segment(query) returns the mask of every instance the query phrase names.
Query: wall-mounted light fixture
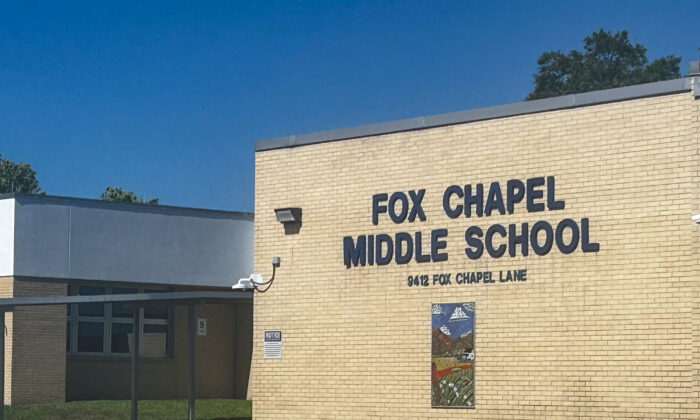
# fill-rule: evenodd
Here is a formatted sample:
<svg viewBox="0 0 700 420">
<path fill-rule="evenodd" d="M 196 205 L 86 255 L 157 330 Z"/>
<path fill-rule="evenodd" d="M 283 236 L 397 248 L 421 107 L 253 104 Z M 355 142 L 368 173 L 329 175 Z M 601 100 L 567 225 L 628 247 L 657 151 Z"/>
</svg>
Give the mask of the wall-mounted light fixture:
<svg viewBox="0 0 700 420">
<path fill-rule="evenodd" d="M 300 223 L 302 215 L 302 209 L 297 207 L 292 207 L 288 208 L 284 208 L 276 209 L 275 210 L 276 217 L 278 222 L 283 223 Z"/>
<path fill-rule="evenodd" d="M 700 224 L 700 214 L 696 214 L 691 217 L 692 221 L 696 223 L 696 224 Z"/>
<path fill-rule="evenodd" d="M 298 207 L 290 207 L 288 208 L 283 208 L 275 209 L 276 218 L 278 222 L 282 223 L 284 226 L 285 234 L 290 235 L 299 233 L 302 223 L 302 209 Z"/>
</svg>

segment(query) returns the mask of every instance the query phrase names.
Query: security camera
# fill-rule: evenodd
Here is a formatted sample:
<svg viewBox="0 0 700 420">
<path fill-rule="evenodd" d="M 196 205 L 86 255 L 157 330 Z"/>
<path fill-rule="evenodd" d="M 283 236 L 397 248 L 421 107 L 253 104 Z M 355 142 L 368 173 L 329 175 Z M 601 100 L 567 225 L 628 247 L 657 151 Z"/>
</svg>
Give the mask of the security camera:
<svg viewBox="0 0 700 420">
<path fill-rule="evenodd" d="M 272 272 L 272 277 L 267 281 L 263 281 L 263 274 L 252 274 L 247 278 L 240 278 L 237 283 L 232 286 L 232 290 L 248 290 L 253 289 L 260 293 L 266 292 L 272 285 L 275 278 L 276 268 L 280 266 L 280 257 L 274 256 L 272 260 L 273 271 Z"/>
<path fill-rule="evenodd" d="M 237 283 L 232 286 L 232 290 L 242 290 L 253 289 L 254 287 L 263 283 L 263 278 L 262 274 L 252 274 L 247 278 L 243 278 L 239 279 Z"/>
<path fill-rule="evenodd" d="M 254 286 L 249 278 L 240 278 L 237 283 L 232 286 L 233 291 L 234 290 L 242 290 L 253 289 Z"/>
</svg>

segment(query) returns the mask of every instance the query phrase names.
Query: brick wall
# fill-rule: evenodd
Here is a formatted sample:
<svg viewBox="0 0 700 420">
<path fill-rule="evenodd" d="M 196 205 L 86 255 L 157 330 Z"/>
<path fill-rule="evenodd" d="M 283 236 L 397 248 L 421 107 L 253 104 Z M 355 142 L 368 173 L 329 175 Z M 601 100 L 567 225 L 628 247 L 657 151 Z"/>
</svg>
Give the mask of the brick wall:
<svg viewBox="0 0 700 420">
<path fill-rule="evenodd" d="M 5 369 L 4 388 L 6 404 L 41 403 L 64 402 L 65 395 L 66 310 L 64 306 L 23 307 L 5 314 Z M 0 297 L 57 296 L 65 296 L 67 291 L 65 282 L 51 281 L 35 279 L 21 279 L 3 276 L 0 280 Z"/>
<path fill-rule="evenodd" d="M 4 374 L 3 385 L 5 400 L 5 404 L 10 404 L 12 396 L 12 390 L 11 386 L 12 382 L 12 336 L 13 316 L 11 311 L 4 314 L 4 332 L 0 330 L 0 332 L 5 334 Z M 0 297 L 4 298 L 13 297 L 14 281 L 13 277 L 2 277 L 0 280 Z"/>
<path fill-rule="evenodd" d="M 21 308 L 5 314 L 5 369 L 4 388 L 6 404 L 64 402 L 65 370 L 65 308 L 61 306 L 45 306 L 47 307 Z M 62 296 L 66 294 L 66 287 L 64 283 L 51 281 L 33 281 L 5 277 L 0 279 L 0 297 L 52 296 Z"/>
<path fill-rule="evenodd" d="M 13 343 L 11 404 L 32 403 L 48 403 L 63 402 L 65 398 L 66 338 L 66 305 L 25 307 L 15 309 L 13 315 Z M 47 296 L 64 296 L 68 293 L 65 282 L 15 279 L 14 286 L 14 297 Z"/>
<path fill-rule="evenodd" d="M 272 256 L 282 257 L 277 279 L 268 293 L 256 295 L 252 395 L 255 418 L 532 418 L 555 417 L 700 418 L 698 267 L 698 229 L 689 218 L 700 210 L 698 169 L 699 105 L 689 92 L 571 109 L 256 153 L 255 270 L 269 275 Z M 476 301 L 476 410 L 431 409 L 430 303 Z M 469 260 L 464 253 L 464 230 L 468 227 L 546 220 L 554 224 L 563 219 L 589 217 L 592 239 L 600 244 L 600 252 L 563 254 L 555 250 L 544 256 L 536 255 Z M 508 181 L 548 175 L 556 176 L 556 196 L 566 202 L 565 210 L 528 213 L 521 204 L 512 215 L 449 219 L 442 210 L 442 194 L 447 186 Z M 342 238 L 349 235 L 423 231 L 439 228 L 449 229 L 447 262 L 344 268 Z M 372 194 L 426 188 L 423 204 L 427 221 L 395 225 L 383 214 L 377 227 L 371 223 Z M 407 275 L 527 269 L 527 282 L 408 288 Z M 286 236 L 272 209 L 292 206 L 303 207 L 303 224 L 298 234 Z M 262 359 L 262 338 L 264 329 L 283 329 L 283 359 Z"/>
</svg>

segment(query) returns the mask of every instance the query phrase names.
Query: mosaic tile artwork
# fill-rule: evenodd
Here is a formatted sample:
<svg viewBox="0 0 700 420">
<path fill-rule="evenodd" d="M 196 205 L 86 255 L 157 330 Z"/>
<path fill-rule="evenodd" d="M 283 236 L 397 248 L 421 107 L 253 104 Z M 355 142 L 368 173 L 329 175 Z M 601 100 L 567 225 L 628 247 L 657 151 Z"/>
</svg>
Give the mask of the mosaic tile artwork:
<svg viewBox="0 0 700 420">
<path fill-rule="evenodd" d="M 472 301 L 467 303 L 446 303 L 432 304 L 432 341 L 431 360 L 432 382 L 432 407 L 475 408 L 474 388 L 475 378 L 475 367 L 474 323 L 475 305 Z"/>
</svg>

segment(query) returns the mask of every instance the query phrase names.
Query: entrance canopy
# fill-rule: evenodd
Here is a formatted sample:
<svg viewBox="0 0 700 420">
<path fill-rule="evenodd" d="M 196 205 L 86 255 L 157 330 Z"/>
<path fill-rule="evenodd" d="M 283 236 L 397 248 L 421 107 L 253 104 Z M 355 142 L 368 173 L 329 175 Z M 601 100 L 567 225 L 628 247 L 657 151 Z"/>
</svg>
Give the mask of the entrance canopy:
<svg viewBox="0 0 700 420">
<path fill-rule="evenodd" d="M 179 305 L 192 304 L 204 304 L 229 303 L 236 299 L 252 299 L 252 292 L 204 291 L 193 291 L 189 292 L 175 292 L 153 293 L 97 295 L 75 296 L 18 297 L 12 298 L 0 298 L 0 312 L 11 312 L 15 307 L 24 306 L 37 306 L 71 304 L 92 303 L 110 303 L 119 302 L 130 303 L 136 306 L 151 306 L 161 304 Z"/>
<path fill-rule="evenodd" d="M 97 303 L 111 303 L 118 302 L 130 304 L 133 309 L 134 322 L 138 325 L 140 313 L 139 309 L 144 306 L 167 305 L 171 306 L 180 305 L 188 305 L 188 347 L 189 381 L 188 404 L 188 419 L 193 420 L 195 416 L 194 406 L 195 382 L 195 336 L 196 332 L 195 309 L 196 304 L 229 304 L 239 300 L 252 299 L 253 292 L 203 291 L 148 293 L 74 296 L 49 296 L 0 298 L 0 320 L 4 326 L 5 312 L 12 312 L 16 307 Z M 132 353 L 131 397 L 131 419 L 136 420 L 138 416 L 138 368 L 140 341 L 139 334 L 134 334 L 134 347 Z M 4 378 L 5 362 L 5 333 L 0 331 L 0 378 Z M 4 420 L 4 392 L 0 392 L 0 420 Z"/>
</svg>

